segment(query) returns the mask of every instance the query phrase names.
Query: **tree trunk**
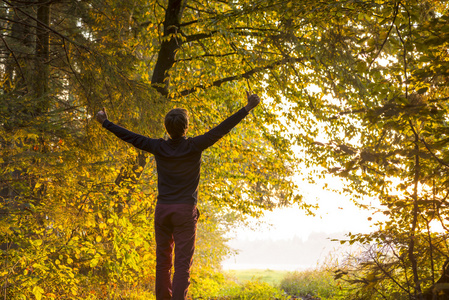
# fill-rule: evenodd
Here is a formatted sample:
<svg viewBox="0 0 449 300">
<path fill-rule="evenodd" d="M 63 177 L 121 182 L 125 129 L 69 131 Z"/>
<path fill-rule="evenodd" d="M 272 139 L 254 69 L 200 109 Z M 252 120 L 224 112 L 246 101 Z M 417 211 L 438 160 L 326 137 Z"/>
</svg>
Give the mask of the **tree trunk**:
<svg viewBox="0 0 449 300">
<path fill-rule="evenodd" d="M 11 25 L 11 36 L 4 35 L 1 40 L 3 46 L 8 56 L 4 62 L 4 70 L 5 82 L 3 89 L 5 93 L 11 92 L 13 90 L 19 91 L 23 95 L 28 91 L 29 77 L 28 73 L 31 71 L 26 67 L 30 64 L 28 62 L 32 52 L 34 31 L 32 33 L 32 19 L 13 7 L 13 8 L 9 10 L 11 12 L 5 17 L 14 19 Z M 16 50 L 20 48 L 20 52 Z"/>
<path fill-rule="evenodd" d="M 152 84 L 159 93 L 165 96 L 168 96 L 169 79 L 168 72 L 174 65 L 176 52 L 180 47 L 180 42 L 177 38 L 178 31 L 185 5 L 185 0 L 169 0 L 165 15 L 164 28 L 161 47 L 158 56 L 153 72 L 152 80 Z M 135 160 L 132 167 L 123 167 L 115 182 L 118 185 L 127 180 L 137 181 L 141 174 L 146 164 L 146 155 L 143 153 L 139 153 Z"/>
<path fill-rule="evenodd" d="M 410 236 L 408 253 L 408 257 L 410 261 L 412 266 L 413 278 L 415 286 L 415 291 L 416 299 L 421 300 L 423 299 L 423 297 L 419 277 L 418 272 L 418 268 L 415 253 L 414 255 L 415 245 L 415 234 L 417 227 L 418 217 L 419 213 L 418 200 L 418 189 L 420 174 L 420 163 L 419 154 L 416 154 L 415 157 L 414 183 L 413 202 L 413 217 L 410 232 Z M 419 153 L 419 138 L 416 132 L 415 134 L 415 149 L 416 153 Z"/>
<path fill-rule="evenodd" d="M 162 42 L 155 67 L 153 72 L 152 83 L 158 92 L 166 96 L 168 95 L 169 79 L 168 72 L 172 67 L 175 61 L 175 56 L 177 51 L 180 47 L 181 41 L 178 41 L 177 37 L 180 23 L 181 23 L 182 14 L 185 6 L 185 0 L 169 0 L 165 16 Z"/>
<path fill-rule="evenodd" d="M 46 0 L 39 0 L 37 11 L 36 34 L 35 66 L 35 74 L 33 91 L 38 101 L 35 114 L 39 115 L 46 112 L 49 107 L 49 102 L 46 96 L 48 91 L 49 73 L 49 66 L 50 40 L 50 34 L 48 28 L 50 25 L 50 3 Z"/>
<path fill-rule="evenodd" d="M 443 263 L 442 273 L 441 277 L 437 280 L 437 282 L 428 289 L 423 295 L 425 300 L 438 300 L 449 299 L 449 260 L 446 260 L 444 264 Z"/>
</svg>

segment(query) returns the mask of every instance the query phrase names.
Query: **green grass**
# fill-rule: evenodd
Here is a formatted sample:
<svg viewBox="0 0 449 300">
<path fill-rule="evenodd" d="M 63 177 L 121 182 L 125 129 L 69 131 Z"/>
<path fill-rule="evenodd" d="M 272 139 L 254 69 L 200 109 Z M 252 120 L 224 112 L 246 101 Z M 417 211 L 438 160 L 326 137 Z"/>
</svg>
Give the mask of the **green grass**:
<svg viewBox="0 0 449 300">
<path fill-rule="evenodd" d="M 291 296 L 301 296 L 310 295 L 318 298 L 324 300 L 348 299 L 348 295 L 345 293 L 346 287 L 344 282 L 341 282 L 334 279 L 334 273 L 332 270 L 328 270 L 324 268 L 320 268 L 318 269 L 290 272 L 282 279 L 280 284 L 278 287 Z"/>
<path fill-rule="evenodd" d="M 265 270 L 259 269 L 248 269 L 244 270 L 230 270 L 225 273 L 230 276 L 236 278 L 240 282 L 251 280 L 258 280 L 262 282 L 265 282 L 269 284 L 274 286 L 279 284 L 285 275 L 289 273 L 288 271 L 282 271 L 266 269 Z"/>
<path fill-rule="evenodd" d="M 259 297 L 251 298 L 253 295 L 260 290 L 268 293 L 269 287 L 286 293 L 291 296 L 302 296 L 309 295 L 317 297 L 324 300 L 328 300 L 347 299 L 345 284 L 334 280 L 332 271 L 322 267 L 315 269 L 291 272 L 287 271 L 281 271 L 266 269 L 228 270 L 224 275 L 232 280 L 234 285 L 235 284 L 241 287 L 235 291 L 231 288 L 228 293 L 222 295 L 242 295 L 246 291 L 242 287 L 248 288 L 248 293 L 251 297 L 235 298 L 228 299 L 263 299 Z M 253 288 L 250 284 L 258 282 L 262 285 Z M 284 299 L 284 296 L 274 298 Z M 261 286 L 265 284 L 268 286 Z"/>
</svg>

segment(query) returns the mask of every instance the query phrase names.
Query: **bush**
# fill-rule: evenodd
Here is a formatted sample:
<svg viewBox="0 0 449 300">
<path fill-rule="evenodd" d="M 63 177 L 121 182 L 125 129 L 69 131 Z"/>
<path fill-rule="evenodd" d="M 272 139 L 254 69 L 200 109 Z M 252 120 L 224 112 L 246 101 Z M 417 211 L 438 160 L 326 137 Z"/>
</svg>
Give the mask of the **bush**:
<svg viewBox="0 0 449 300">
<path fill-rule="evenodd" d="M 277 299 L 286 299 L 284 292 L 275 287 L 274 287 L 267 283 L 256 280 L 252 280 L 250 281 L 245 281 L 244 283 L 240 284 L 234 282 L 232 283 L 230 282 L 221 290 L 220 295 L 217 299 L 228 300 L 244 300 Z"/>
<path fill-rule="evenodd" d="M 194 299 L 209 299 L 214 297 L 218 295 L 220 291 L 223 286 L 227 285 L 227 280 L 223 274 L 209 270 L 211 273 L 202 272 L 202 271 L 192 275 L 191 280 L 191 285 L 189 289 L 189 296 Z"/>
<path fill-rule="evenodd" d="M 317 269 L 319 270 L 311 270 L 290 272 L 281 280 L 280 287 L 282 289 L 288 294 L 292 296 L 304 296 L 309 295 L 314 297 L 318 297 L 322 299 L 338 299 L 338 297 L 341 293 L 341 288 L 340 283 L 335 281 L 333 277 L 333 273 L 330 271 Z"/>
</svg>

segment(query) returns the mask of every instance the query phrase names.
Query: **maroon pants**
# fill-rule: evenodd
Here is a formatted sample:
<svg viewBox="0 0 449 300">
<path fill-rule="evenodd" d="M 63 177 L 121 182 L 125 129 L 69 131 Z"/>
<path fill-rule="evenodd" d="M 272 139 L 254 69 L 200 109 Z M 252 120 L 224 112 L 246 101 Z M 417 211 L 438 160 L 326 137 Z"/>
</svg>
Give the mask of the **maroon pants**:
<svg viewBox="0 0 449 300">
<path fill-rule="evenodd" d="M 194 252 L 196 235 L 197 221 L 199 216 L 199 212 L 196 205 L 186 204 L 156 204 L 155 217 L 156 259 L 156 300 L 185 300 L 190 283 L 190 269 Z M 171 274 L 173 246 L 175 246 L 174 252 L 175 256 L 174 263 L 174 273 L 173 280 L 171 280 Z"/>
</svg>

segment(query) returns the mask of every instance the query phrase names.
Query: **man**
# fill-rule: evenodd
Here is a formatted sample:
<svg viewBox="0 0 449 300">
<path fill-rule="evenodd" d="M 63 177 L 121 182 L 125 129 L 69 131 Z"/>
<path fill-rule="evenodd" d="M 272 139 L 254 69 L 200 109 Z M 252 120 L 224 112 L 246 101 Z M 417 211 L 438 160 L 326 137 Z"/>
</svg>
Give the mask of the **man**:
<svg viewBox="0 0 449 300">
<path fill-rule="evenodd" d="M 201 155 L 203 151 L 214 144 L 234 127 L 255 107 L 259 104 L 260 98 L 255 94 L 247 93 L 247 105 L 220 124 L 203 135 L 191 138 L 186 138 L 189 122 L 188 112 L 184 109 L 176 108 L 171 110 L 165 117 L 165 128 L 170 136 L 169 140 L 149 138 L 132 132 L 110 122 L 104 109 L 97 113 L 96 119 L 108 130 L 124 141 L 130 143 L 136 147 L 153 154 L 156 161 L 158 177 L 158 195 L 154 218 L 155 222 L 156 252 L 156 300 L 171 300 L 186 299 L 187 292 L 190 282 L 190 269 L 194 252 L 197 223 L 199 213 L 197 208 L 198 188 L 200 176 Z M 171 280 L 172 252 L 175 244 L 175 270 L 172 282 Z"/>
</svg>

